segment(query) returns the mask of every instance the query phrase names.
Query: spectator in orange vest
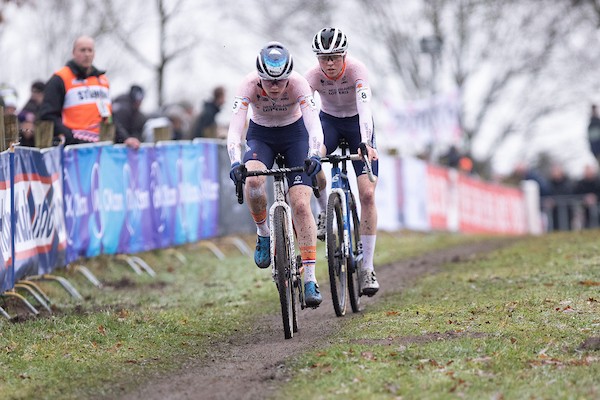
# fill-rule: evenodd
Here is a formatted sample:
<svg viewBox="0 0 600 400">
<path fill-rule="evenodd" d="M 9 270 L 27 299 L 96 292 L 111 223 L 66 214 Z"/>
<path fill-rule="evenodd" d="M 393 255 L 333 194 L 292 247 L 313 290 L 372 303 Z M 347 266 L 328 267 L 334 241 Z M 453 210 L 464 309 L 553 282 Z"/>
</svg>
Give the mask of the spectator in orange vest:
<svg viewBox="0 0 600 400">
<path fill-rule="evenodd" d="M 54 125 L 54 135 L 55 143 L 74 144 L 95 142 L 99 140 L 101 122 L 112 122 L 112 106 L 109 91 L 109 82 L 104 71 L 97 69 L 93 64 L 95 53 L 95 40 L 88 36 L 80 36 L 74 41 L 72 54 L 73 58 L 62 68 L 55 72 L 47 83 L 39 119 L 52 121 Z M 137 148 L 139 141 L 135 143 L 126 143 L 132 147 Z"/>
</svg>

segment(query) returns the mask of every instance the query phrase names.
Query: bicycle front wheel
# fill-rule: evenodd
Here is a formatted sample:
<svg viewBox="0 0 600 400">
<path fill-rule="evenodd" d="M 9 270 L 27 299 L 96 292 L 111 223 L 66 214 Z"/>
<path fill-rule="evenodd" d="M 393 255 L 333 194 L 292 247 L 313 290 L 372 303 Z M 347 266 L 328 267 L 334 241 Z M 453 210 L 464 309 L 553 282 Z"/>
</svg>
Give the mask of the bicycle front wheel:
<svg viewBox="0 0 600 400">
<path fill-rule="evenodd" d="M 337 193 L 331 193 L 328 199 L 326 224 L 327 240 L 327 256 L 332 300 L 335 312 L 338 317 L 345 315 L 346 309 L 346 289 L 347 279 L 346 258 L 344 252 L 344 226 L 342 205 L 340 197 Z"/>
<path fill-rule="evenodd" d="M 293 337 L 294 328 L 293 325 L 294 309 L 293 311 L 294 304 L 292 296 L 293 294 L 291 270 L 292 255 L 290 252 L 290 244 L 288 234 L 290 227 L 289 227 L 284 208 L 278 207 L 274 211 L 275 242 L 275 265 L 277 276 L 277 284 L 281 306 L 283 327 L 285 340 Z"/>
<path fill-rule="evenodd" d="M 350 230 L 352 234 L 351 243 L 350 255 L 347 260 L 347 268 L 348 272 L 347 276 L 348 280 L 348 288 L 351 307 L 353 312 L 356 313 L 360 311 L 360 296 L 361 292 L 360 271 L 362 264 L 363 255 L 362 248 L 362 244 L 360 236 L 360 222 L 357 210 L 355 199 L 353 194 L 350 192 L 348 193 L 349 205 L 350 221 L 351 225 Z"/>
</svg>

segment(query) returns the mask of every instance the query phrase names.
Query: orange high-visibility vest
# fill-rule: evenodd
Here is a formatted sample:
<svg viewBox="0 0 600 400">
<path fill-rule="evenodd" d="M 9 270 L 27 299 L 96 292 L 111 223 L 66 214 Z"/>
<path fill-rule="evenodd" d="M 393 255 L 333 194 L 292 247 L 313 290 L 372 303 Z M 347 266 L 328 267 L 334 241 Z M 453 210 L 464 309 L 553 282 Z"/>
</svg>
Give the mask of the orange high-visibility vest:
<svg viewBox="0 0 600 400">
<path fill-rule="evenodd" d="M 72 130 L 74 138 L 90 142 L 97 142 L 99 139 L 100 125 L 103 119 L 106 119 L 112 115 L 112 108 L 109 93 L 109 83 L 107 77 L 103 74 L 96 76 L 90 76 L 84 79 L 79 79 L 67 65 L 55 73 L 64 81 L 65 91 L 65 96 L 62 113 L 62 120 L 64 125 Z"/>
</svg>

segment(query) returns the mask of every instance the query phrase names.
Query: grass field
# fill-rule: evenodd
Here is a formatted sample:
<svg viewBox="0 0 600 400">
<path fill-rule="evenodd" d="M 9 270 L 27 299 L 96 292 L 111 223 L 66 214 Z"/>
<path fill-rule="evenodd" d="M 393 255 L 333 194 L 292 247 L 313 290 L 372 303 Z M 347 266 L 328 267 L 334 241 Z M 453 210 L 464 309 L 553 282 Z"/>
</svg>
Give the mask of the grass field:
<svg viewBox="0 0 600 400">
<path fill-rule="evenodd" d="M 600 336 L 600 245 L 597 231 L 525 238 L 516 245 L 479 259 L 445 265 L 441 273 L 423 278 L 404 292 L 384 297 L 357 318 L 350 319 L 332 347 L 321 348 L 292 361 L 293 378 L 276 397 L 280 398 L 493 398 L 497 399 L 522 398 L 600 398 L 600 351 L 592 344 L 583 344 L 587 339 Z M 102 257 L 85 263 L 106 285 L 101 291 L 73 272 L 65 273 L 86 299 L 78 303 L 53 282 L 40 283 L 53 300 L 54 314 L 33 318 L 21 318 L 16 322 L 0 321 L 0 399 L 69 398 L 115 397 L 159 373 L 164 374 L 177 368 L 183 361 L 203 356 L 211 343 L 252 325 L 260 313 L 278 313 L 278 305 L 268 300 L 273 289 L 270 277 L 251 265 L 251 260 L 229 245 L 218 243 L 228 257 L 220 262 L 205 246 L 191 245 L 172 251 L 159 251 L 141 255 L 158 273 L 157 277 L 135 274 L 122 262 Z M 406 233 L 401 235 L 379 235 L 376 264 L 383 264 L 474 239 L 456 235 Z M 326 269 L 320 269 L 321 281 L 325 281 Z M 2 306 L 12 312 L 12 300 Z"/>
<path fill-rule="evenodd" d="M 580 234 L 561 234 L 523 240 L 517 245 L 474 261 L 447 265 L 442 273 L 424 278 L 416 285 L 403 292 L 389 296 L 347 326 L 334 346 L 317 350 L 296 361 L 297 376 L 277 398 L 286 398 L 293 393 L 294 398 L 345 398 L 349 399 L 378 398 L 442 399 L 447 398 L 500 399 L 600 399 L 600 244 L 597 231 Z"/>
</svg>

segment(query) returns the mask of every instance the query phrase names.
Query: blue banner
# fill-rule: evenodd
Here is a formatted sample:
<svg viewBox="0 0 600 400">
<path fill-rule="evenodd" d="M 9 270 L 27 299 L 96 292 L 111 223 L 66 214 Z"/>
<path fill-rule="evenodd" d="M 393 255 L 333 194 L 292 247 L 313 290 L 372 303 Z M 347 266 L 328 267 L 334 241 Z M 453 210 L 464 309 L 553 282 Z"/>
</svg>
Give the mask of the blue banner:
<svg viewBox="0 0 600 400">
<path fill-rule="evenodd" d="M 177 228 L 175 221 L 180 197 L 179 190 L 177 168 L 180 150 L 180 146 L 174 144 L 167 143 L 156 147 L 155 159 L 151 168 L 151 181 L 155 228 L 158 235 L 159 243 L 160 248 L 171 246 L 177 242 L 175 237 Z M 184 242 L 180 239 L 179 244 Z"/>
<path fill-rule="evenodd" d="M 214 142 L 207 142 L 195 140 L 192 146 L 193 153 L 196 154 L 195 165 L 195 170 L 190 175 L 196 174 L 198 179 L 198 186 L 200 189 L 200 202 L 196 228 L 197 232 L 194 240 L 199 240 L 217 236 L 219 227 L 219 193 L 220 189 L 219 174 L 219 145 Z"/>
<path fill-rule="evenodd" d="M 122 230 L 120 241 L 119 252 L 128 253 L 135 253 L 157 248 L 159 243 L 158 236 L 154 234 L 156 225 L 153 220 L 154 216 L 152 200 L 151 183 L 151 169 L 155 156 L 155 147 L 143 146 L 137 151 L 128 151 L 126 164 L 123 171 L 125 186 L 127 212 L 125 220 L 125 225 Z"/>
<path fill-rule="evenodd" d="M 94 145 L 84 146 L 67 146 L 64 151 L 63 163 L 64 179 L 65 220 L 67 233 L 67 263 L 70 263 L 82 257 L 93 257 L 102 254 L 102 243 L 103 227 L 100 212 L 100 198 L 98 193 L 100 174 L 100 159 L 101 147 Z"/>
<path fill-rule="evenodd" d="M 127 165 L 127 148 L 121 146 L 117 147 L 103 147 L 100 156 L 100 176 L 98 188 L 100 219 L 103 227 L 102 244 L 102 250 L 104 254 L 109 254 L 126 253 L 126 244 L 120 243 L 121 233 L 125 225 L 127 214 L 126 193 L 125 186 L 129 185 L 130 177 L 129 169 Z"/>
<path fill-rule="evenodd" d="M 136 151 L 123 146 L 68 146 L 64 156 L 64 181 L 66 228 L 68 235 L 67 261 L 71 262 L 80 257 L 91 257 L 103 254 L 129 254 L 188 243 L 218 235 L 219 207 L 219 170 L 218 143 L 179 141 L 166 143 L 156 146 L 143 145 Z"/>
<path fill-rule="evenodd" d="M 180 203 L 178 209 L 178 221 L 184 234 L 183 239 L 186 242 L 193 242 L 198 240 L 198 233 L 196 224 L 199 220 L 202 203 L 202 189 L 200 185 L 200 181 L 201 175 L 198 160 L 200 147 L 196 148 L 191 145 L 181 147 L 180 162 L 178 166 L 179 172 Z"/>
</svg>

